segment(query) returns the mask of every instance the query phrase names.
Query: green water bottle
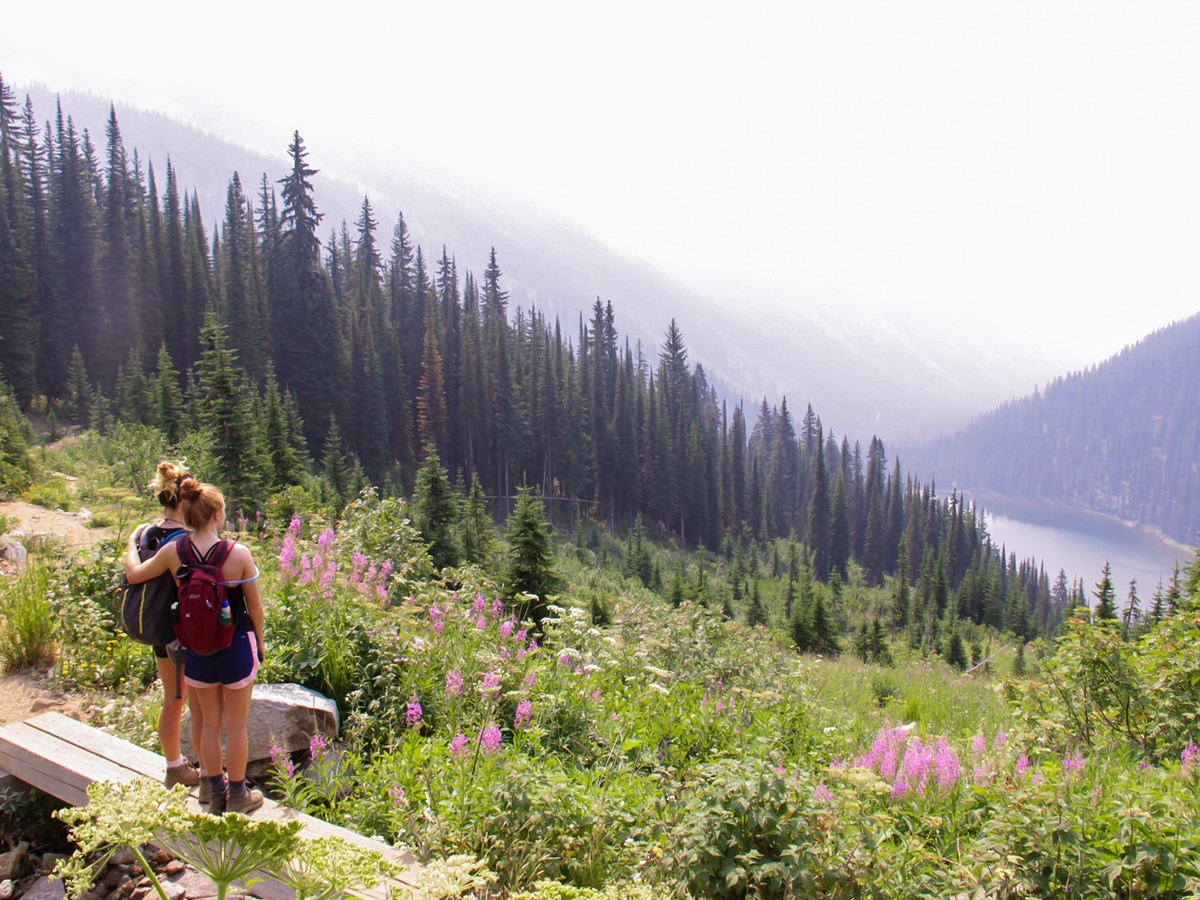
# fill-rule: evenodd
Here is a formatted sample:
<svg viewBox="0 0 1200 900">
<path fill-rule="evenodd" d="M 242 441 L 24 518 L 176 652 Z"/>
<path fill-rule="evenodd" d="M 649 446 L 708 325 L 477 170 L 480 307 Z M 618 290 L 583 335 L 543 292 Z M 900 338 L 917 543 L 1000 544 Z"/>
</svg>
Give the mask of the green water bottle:
<svg viewBox="0 0 1200 900">
<path fill-rule="evenodd" d="M 218 616 L 218 624 L 222 626 L 227 626 L 231 624 L 231 609 L 228 599 L 222 600 Z"/>
</svg>

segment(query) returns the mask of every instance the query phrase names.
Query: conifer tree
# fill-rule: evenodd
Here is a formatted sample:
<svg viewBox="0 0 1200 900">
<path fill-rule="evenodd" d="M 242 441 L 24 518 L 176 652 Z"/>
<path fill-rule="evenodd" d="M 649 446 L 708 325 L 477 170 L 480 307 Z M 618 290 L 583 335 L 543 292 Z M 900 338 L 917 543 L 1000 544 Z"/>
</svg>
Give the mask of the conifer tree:
<svg viewBox="0 0 1200 900">
<path fill-rule="evenodd" d="M 281 234 L 277 259 L 269 265 L 276 373 L 282 387 L 296 396 L 305 426 L 305 440 L 312 446 L 323 436 L 316 429 L 323 428 L 343 401 L 342 350 L 332 287 L 322 266 L 317 228 L 321 219 L 313 200 L 311 179 L 318 172 L 307 165 L 307 152 L 297 131 L 289 148 L 292 164 L 291 172 L 280 181 L 282 187 Z"/>
<path fill-rule="evenodd" d="M 829 495 L 823 443 L 820 426 L 814 443 L 816 450 L 813 459 L 811 481 L 813 486 L 808 517 L 807 542 L 812 553 L 813 572 L 818 581 L 826 581 L 832 569 L 831 501 Z"/>
<path fill-rule="evenodd" d="M 1097 601 L 1094 611 L 1095 622 L 1116 621 L 1115 597 L 1110 564 L 1107 560 L 1102 572 L 1102 579 L 1097 583 L 1094 595 Z"/>
<path fill-rule="evenodd" d="M 505 584 L 506 594 L 516 606 L 520 618 L 531 618 L 539 629 L 548 612 L 548 597 L 559 589 L 560 579 L 554 570 L 554 553 L 551 545 L 549 525 L 546 521 L 541 501 L 535 496 L 532 487 L 519 487 L 516 507 L 506 526 L 507 539 L 510 546 Z"/>
<path fill-rule="evenodd" d="M 229 510 L 240 508 L 246 510 L 260 508 L 270 486 L 270 468 L 251 392 L 242 382 L 235 368 L 236 358 L 227 346 L 224 327 L 213 312 L 209 312 L 200 335 L 202 351 L 197 368 L 199 395 L 197 407 L 194 411 L 200 425 L 210 436 L 213 459 L 216 470 L 210 477 L 223 488 Z"/>
<path fill-rule="evenodd" d="M 428 445 L 425 450 L 425 462 L 417 475 L 412 507 L 414 524 L 428 545 L 432 562 L 440 569 L 459 565 L 461 558 L 461 550 L 454 530 L 460 518 L 459 503 L 434 447 Z"/>
</svg>

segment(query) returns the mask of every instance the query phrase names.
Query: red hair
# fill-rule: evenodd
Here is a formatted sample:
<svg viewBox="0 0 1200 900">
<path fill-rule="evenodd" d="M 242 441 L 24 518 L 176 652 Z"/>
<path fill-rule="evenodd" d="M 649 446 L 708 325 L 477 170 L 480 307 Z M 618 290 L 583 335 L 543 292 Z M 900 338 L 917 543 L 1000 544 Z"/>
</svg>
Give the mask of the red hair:
<svg viewBox="0 0 1200 900">
<path fill-rule="evenodd" d="M 183 505 L 184 521 L 190 528 L 197 529 L 204 527 L 224 505 L 224 499 L 220 490 L 213 485 L 199 482 L 192 478 L 188 478 L 180 483 L 179 492 Z"/>
</svg>

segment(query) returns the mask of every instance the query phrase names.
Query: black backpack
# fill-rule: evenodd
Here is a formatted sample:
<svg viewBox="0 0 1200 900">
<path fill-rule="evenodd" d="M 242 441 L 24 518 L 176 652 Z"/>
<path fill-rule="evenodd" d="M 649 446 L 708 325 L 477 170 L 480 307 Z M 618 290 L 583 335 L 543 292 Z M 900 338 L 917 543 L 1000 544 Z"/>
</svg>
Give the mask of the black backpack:
<svg viewBox="0 0 1200 900">
<path fill-rule="evenodd" d="M 176 639 L 173 621 L 173 610 L 177 596 L 176 584 L 172 574 L 168 572 L 142 583 L 132 585 L 125 579 L 120 587 L 122 628 L 134 640 L 151 645 L 166 646 Z M 139 559 L 143 561 L 153 556 L 161 546 L 187 534 L 185 529 L 176 529 L 167 533 L 156 542 L 152 542 L 149 536 L 150 526 L 143 525 L 138 531 L 136 541 Z"/>
</svg>

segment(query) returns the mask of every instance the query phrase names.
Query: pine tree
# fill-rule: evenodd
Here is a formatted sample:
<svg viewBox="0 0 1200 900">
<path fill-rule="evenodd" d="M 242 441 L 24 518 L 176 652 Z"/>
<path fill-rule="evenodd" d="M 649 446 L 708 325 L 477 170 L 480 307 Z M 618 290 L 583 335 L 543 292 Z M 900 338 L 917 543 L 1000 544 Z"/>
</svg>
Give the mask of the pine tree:
<svg viewBox="0 0 1200 900">
<path fill-rule="evenodd" d="M 218 321 L 214 312 L 209 312 L 200 335 L 202 351 L 197 368 L 199 399 L 195 413 L 201 426 L 209 434 L 215 471 L 209 476 L 224 489 L 228 509 L 260 509 L 270 486 L 270 463 L 254 406 L 252 390 L 243 383 L 235 368 L 236 358 L 227 346 L 224 326 Z"/>
<path fill-rule="evenodd" d="M 761 601 L 758 580 L 755 579 L 752 586 L 750 603 L 746 615 L 746 626 L 753 627 L 768 624 L 768 619 L 766 611 Z"/>
<path fill-rule="evenodd" d="M 436 451 L 432 446 L 426 446 L 426 461 L 418 473 L 413 500 L 413 522 L 428 545 L 431 559 L 438 569 L 457 566 L 461 559 L 461 550 L 454 530 L 460 518 L 459 503 Z"/>
<path fill-rule="evenodd" d="M 551 544 L 549 527 L 545 519 L 543 506 L 530 487 L 519 487 L 516 507 L 507 524 L 506 532 L 510 548 L 505 585 L 506 594 L 518 609 L 520 618 L 531 618 L 539 630 L 548 613 L 548 597 L 559 589 L 560 580 L 554 569 L 554 553 Z"/>
<path fill-rule="evenodd" d="M 1094 611 L 1095 622 L 1116 621 L 1115 597 L 1110 564 L 1107 560 L 1102 573 L 1102 578 L 1096 585 L 1094 595 L 1097 601 Z"/>
<path fill-rule="evenodd" d="M 275 338 L 274 356 L 280 386 L 297 397 L 305 427 L 305 440 L 312 446 L 322 437 L 320 431 L 345 399 L 343 391 L 342 349 L 332 287 L 322 266 L 317 228 L 321 218 L 314 203 L 311 178 L 318 171 L 307 166 L 307 152 L 297 131 L 289 148 L 293 170 L 280 181 L 283 205 L 280 217 L 281 236 L 276 259 L 269 264 L 272 331 Z"/>
<path fill-rule="evenodd" d="M 825 605 L 822 590 L 817 590 L 813 599 L 812 612 L 812 652 L 835 657 L 839 655 L 841 649 L 833 622 Z"/>
<path fill-rule="evenodd" d="M 818 581 L 827 581 L 832 568 L 831 504 L 829 494 L 824 450 L 820 426 L 815 441 L 816 452 L 813 459 L 811 480 L 813 487 L 810 501 L 806 539 L 812 553 L 813 572 Z"/>
</svg>

